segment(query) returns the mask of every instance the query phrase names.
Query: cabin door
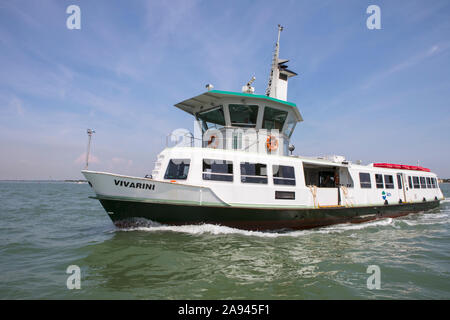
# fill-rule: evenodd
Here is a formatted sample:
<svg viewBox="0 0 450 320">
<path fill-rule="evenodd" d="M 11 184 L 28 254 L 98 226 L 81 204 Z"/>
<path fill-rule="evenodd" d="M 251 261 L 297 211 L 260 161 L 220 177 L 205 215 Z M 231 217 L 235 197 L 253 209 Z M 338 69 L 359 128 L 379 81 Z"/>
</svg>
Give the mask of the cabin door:
<svg viewBox="0 0 450 320">
<path fill-rule="evenodd" d="M 406 194 L 407 182 L 406 175 L 404 174 L 398 173 L 397 176 L 398 194 L 399 198 L 399 202 L 405 203 L 407 200 Z"/>
</svg>

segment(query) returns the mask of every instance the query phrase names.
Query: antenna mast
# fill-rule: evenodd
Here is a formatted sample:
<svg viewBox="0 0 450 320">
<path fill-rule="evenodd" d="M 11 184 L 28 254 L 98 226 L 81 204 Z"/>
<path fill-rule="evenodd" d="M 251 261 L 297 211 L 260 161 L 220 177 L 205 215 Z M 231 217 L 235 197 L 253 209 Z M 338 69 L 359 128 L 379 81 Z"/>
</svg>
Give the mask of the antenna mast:
<svg viewBox="0 0 450 320">
<path fill-rule="evenodd" d="M 270 75 L 267 89 L 266 90 L 266 96 L 270 96 L 271 91 L 272 87 L 276 88 L 276 82 L 278 78 L 278 75 L 273 75 L 278 71 L 279 55 L 279 44 L 281 31 L 283 31 L 283 27 L 279 24 L 278 25 L 278 35 L 274 53 L 272 63 Z"/>
<path fill-rule="evenodd" d="M 96 132 L 95 131 L 90 129 L 87 129 L 88 139 L 88 144 L 86 158 L 86 164 L 85 169 L 88 169 L 88 165 L 90 149 L 92 134 Z"/>
</svg>

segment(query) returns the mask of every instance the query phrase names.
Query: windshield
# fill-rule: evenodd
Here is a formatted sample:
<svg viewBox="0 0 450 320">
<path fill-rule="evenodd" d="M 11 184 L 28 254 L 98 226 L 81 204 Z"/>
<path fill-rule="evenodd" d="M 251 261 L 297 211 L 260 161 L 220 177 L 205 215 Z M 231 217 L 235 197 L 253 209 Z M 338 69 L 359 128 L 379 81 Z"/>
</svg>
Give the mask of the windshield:
<svg viewBox="0 0 450 320">
<path fill-rule="evenodd" d="M 256 126 L 258 111 L 258 105 L 251 105 L 229 104 L 229 108 L 231 123 L 232 126 L 245 127 L 254 127 Z"/>
<path fill-rule="evenodd" d="M 266 106 L 264 110 L 263 123 L 263 124 L 262 128 L 271 130 L 274 129 L 282 130 L 284 124 L 288 113 L 289 112 L 277 109 L 276 109 L 269 107 Z"/>
<path fill-rule="evenodd" d="M 223 108 L 224 107 L 221 106 L 201 112 L 197 113 L 197 119 L 201 120 L 202 124 L 202 128 L 204 132 L 205 131 L 209 129 L 214 128 L 218 129 L 224 126 L 225 126 L 225 120 L 224 115 Z"/>
<path fill-rule="evenodd" d="M 290 114 L 289 115 L 286 121 L 286 125 L 285 129 L 283 133 L 288 137 L 290 137 L 292 134 L 294 129 L 297 122 L 294 117 Z"/>
</svg>

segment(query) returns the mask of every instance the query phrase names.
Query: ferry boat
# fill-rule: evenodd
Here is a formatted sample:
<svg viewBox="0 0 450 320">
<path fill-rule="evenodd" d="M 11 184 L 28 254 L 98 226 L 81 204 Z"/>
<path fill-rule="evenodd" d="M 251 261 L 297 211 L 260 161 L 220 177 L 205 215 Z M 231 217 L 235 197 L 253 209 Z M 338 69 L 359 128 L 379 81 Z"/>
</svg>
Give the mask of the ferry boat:
<svg viewBox="0 0 450 320">
<path fill-rule="evenodd" d="M 268 86 L 265 95 L 255 94 L 252 84 L 254 77 L 238 92 L 214 90 L 212 85 L 207 85 L 207 91 L 192 98 L 179 102 L 174 106 L 194 116 L 194 135 L 184 129 L 167 136 L 167 146 L 158 156 L 151 176 L 137 177 L 87 170 L 82 171 L 100 202 L 113 222 L 119 226 L 140 218 L 167 225 L 202 224 L 216 224 L 250 230 L 291 229 L 305 229 L 343 223 L 358 223 L 381 218 L 402 216 L 414 212 L 421 212 L 437 207 L 444 196 L 439 187 L 437 175 L 422 167 L 402 164 L 374 163 L 364 165 L 347 160 L 344 156 L 310 157 L 291 155 L 294 148 L 289 142 L 297 124 L 304 120 L 296 104 L 287 101 L 288 80 L 297 74 L 286 67 L 287 60 L 279 59 L 279 44 L 282 27 L 279 26 Z"/>
</svg>

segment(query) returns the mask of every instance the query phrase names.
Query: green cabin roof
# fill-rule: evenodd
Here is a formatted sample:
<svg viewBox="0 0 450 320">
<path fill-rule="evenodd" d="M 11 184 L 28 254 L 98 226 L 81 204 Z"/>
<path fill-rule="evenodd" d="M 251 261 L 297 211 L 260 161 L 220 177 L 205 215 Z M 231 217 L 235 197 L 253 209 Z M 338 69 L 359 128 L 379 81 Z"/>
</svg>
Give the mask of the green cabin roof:
<svg viewBox="0 0 450 320">
<path fill-rule="evenodd" d="M 227 96 L 233 97 L 243 97 L 256 100 L 263 100 L 271 103 L 277 105 L 291 108 L 295 116 L 297 121 L 304 121 L 295 103 L 289 102 L 274 98 L 265 95 L 251 94 L 247 93 L 226 91 L 216 90 L 211 90 L 194 97 L 175 104 L 175 106 L 193 115 L 200 111 L 214 106 L 221 103 L 219 101 Z"/>
<path fill-rule="evenodd" d="M 239 96 L 246 96 L 246 97 L 262 99 L 273 101 L 290 106 L 295 107 L 296 107 L 296 103 L 289 102 L 263 95 L 252 94 L 239 92 L 224 91 L 218 90 L 211 90 L 210 93 L 214 93 L 230 95 Z"/>
</svg>

